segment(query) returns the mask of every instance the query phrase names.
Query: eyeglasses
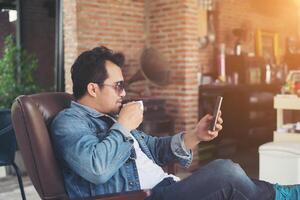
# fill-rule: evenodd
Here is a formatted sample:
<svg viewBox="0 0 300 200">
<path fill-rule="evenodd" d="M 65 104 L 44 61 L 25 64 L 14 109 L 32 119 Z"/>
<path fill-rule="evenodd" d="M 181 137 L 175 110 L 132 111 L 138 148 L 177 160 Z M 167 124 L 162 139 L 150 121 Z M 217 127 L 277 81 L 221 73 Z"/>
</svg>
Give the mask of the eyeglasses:
<svg viewBox="0 0 300 200">
<path fill-rule="evenodd" d="M 116 82 L 114 85 L 101 83 L 94 82 L 101 86 L 108 86 L 113 87 L 116 92 L 116 93 L 120 95 L 125 89 L 125 85 L 124 81 L 120 81 Z"/>
</svg>

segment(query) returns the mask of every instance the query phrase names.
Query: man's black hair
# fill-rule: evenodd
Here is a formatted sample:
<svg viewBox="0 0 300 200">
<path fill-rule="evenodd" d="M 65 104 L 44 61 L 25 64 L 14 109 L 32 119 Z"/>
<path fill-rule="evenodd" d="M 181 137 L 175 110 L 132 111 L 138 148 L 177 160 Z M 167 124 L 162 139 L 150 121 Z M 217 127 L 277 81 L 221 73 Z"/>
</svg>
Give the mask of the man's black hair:
<svg viewBox="0 0 300 200">
<path fill-rule="evenodd" d="M 125 58 L 122 53 L 116 53 L 109 49 L 103 46 L 101 46 L 81 53 L 75 61 L 71 68 L 71 76 L 73 84 L 73 94 L 76 99 L 80 99 L 86 93 L 87 89 L 87 85 L 92 82 L 95 82 L 101 84 L 108 78 L 107 69 L 106 71 L 105 62 L 110 61 L 120 67 L 124 66 Z"/>
</svg>

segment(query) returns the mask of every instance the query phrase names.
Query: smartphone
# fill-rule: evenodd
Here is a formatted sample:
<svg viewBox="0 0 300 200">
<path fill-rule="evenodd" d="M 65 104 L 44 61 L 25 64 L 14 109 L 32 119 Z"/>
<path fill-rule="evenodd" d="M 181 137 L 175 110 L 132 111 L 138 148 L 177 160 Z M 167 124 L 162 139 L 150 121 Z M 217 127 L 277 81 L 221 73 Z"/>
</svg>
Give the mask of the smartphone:
<svg viewBox="0 0 300 200">
<path fill-rule="evenodd" d="M 213 115 L 213 119 L 210 125 L 209 129 L 210 131 L 214 131 L 216 130 L 216 126 L 218 118 L 218 114 L 220 110 L 223 98 L 224 97 L 218 96 L 216 102 L 214 109 Z"/>
</svg>

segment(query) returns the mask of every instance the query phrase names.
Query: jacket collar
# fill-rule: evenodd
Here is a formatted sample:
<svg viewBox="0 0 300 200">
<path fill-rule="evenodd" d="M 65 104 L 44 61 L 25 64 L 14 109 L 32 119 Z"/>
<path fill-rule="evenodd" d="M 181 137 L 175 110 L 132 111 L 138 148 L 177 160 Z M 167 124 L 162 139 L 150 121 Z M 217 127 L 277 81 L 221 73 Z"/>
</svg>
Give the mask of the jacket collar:
<svg viewBox="0 0 300 200">
<path fill-rule="evenodd" d="M 103 113 L 99 112 L 92 108 L 79 103 L 74 101 L 71 101 L 71 106 L 69 107 L 74 108 L 80 112 L 86 113 L 87 114 L 95 118 L 99 118 L 105 116 L 109 116 Z"/>
</svg>

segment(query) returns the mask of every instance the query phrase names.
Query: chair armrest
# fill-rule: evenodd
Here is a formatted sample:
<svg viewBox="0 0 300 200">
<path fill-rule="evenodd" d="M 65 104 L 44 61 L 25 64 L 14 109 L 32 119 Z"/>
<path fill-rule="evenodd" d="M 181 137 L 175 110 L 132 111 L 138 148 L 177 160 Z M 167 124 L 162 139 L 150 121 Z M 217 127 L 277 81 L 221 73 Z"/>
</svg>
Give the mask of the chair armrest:
<svg viewBox="0 0 300 200">
<path fill-rule="evenodd" d="M 119 193 L 104 195 L 97 196 L 81 199 L 82 200 L 143 200 L 150 195 L 150 190 L 138 190 L 140 191 L 135 191 L 129 192 Z M 77 200 L 79 200 L 78 198 Z"/>
</svg>

